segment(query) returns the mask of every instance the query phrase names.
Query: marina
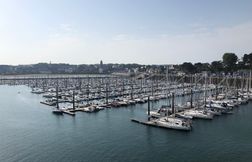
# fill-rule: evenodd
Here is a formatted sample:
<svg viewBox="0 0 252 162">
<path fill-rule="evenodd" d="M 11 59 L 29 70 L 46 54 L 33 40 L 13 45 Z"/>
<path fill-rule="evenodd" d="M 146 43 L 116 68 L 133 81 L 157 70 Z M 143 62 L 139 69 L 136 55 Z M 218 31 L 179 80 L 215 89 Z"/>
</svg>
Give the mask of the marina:
<svg viewBox="0 0 252 162">
<path fill-rule="evenodd" d="M 252 13 L 252 1 L 182 1 L 134 1 L 130 0 L 118 1 L 36 1 L 0 0 L 0 144 L 0 162 L 248 162 L 252 161 L 252 56 Z"/>
<path fill-rule="evenodd" d="M 191 76 L 183 76 L 169 75 L 168 72 L 165 76 L 155 75 L 144 78 L 132 77 L 121 77 L 110 75 L 62 76 L 39 76 L 33 76 L 1 77 L 0 84 L 17 85 L 25 85 L 31 88 L 31 94 L 42 96 L 40 103 L 52 107 L 52 113 L 56 115 L 66 115 L 75 116 L 77 112 L 93 113 L 97 113 L 106 109 L 124 108 L 129 106 L 143 104 L 147 103 L 148 109 L 145 120 L 131 119 L 131 121 L 145 125 L 171 129 L 191 131 L 193 126 L 193 119 L 213 120 L 215 116 L 220 116 L 229 114 L 233 114 L 233 109 L 243 104 L 247 104 L 252 99 L 251 86 L 251 76 L 246 78 L 231 78 L 229 77 L 215 78 L 206 74 Z M 154 102 L 164 101 L 167 102 L 159 107 L 153 107 Z"/>
<path fill-rule="evenodd" d="M 221 159 L 224 161 L 248 161 L 252 158 L 250 153 L 251 143 L 250 135 L 252 128 L 250 123 L 252 111 L 251 107 L 251 103 L 245 104 L 233 109 L 233 115 L 225 115 L 217 116 L 212 120 L 201 120 L 193 121 L 193 129 L 190 131 L 179 131 L 162 129 L 146 125 L 137 124 L 129 120 L 136 119 L 140 121 L 147 121 L 147 116 L 146 114 L 148 107 L 147 103 L 132 105 L 120 108 L 109 108 L 97 113 L 85 113 L 79 112 L 73 117 L 69 115 L 56 115 L 51 114 L 51 108 L 38 102 L 42 99 L 42 95 L 31 94 L 31 89 L 25 86 L 0 86 L 0 90 L 5 93 L 1 93 L 0 116 L 1 134 L 0 161 L 36 161 L 41 162 L 47 159 L 47 161 L 118 161 L 153 161 L 153 157 L 158 161 L 185 161 L 192 158 L 196 161 L 211 161 Z M 155 102 L 151 102 L 150 107 L 155 108 L 167 104 L 166 98 Z M 212 157 L 209 160 L 205 157 Z M 55 155 L 61 154 L 60 157 Z M 14 157 L 12 153 L 16 153 Z M 198 154 L 200 150 L 201 154 Z"/>
</svg>

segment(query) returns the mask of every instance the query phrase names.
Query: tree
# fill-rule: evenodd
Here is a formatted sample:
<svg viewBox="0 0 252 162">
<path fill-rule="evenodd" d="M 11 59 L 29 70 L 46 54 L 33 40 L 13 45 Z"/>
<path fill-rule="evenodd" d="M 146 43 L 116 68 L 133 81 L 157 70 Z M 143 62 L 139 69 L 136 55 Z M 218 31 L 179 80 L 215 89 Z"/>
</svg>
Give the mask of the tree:
<svg viewBox="0 0 252 162">
<path fill-rule="evenodd" d="M 244 54 L 243 59 L 242 57 L 243 63 L 244 65 L 249 68 L 252 68 L 252 53 L 248 54 Z"/>
<path fill-rule="evenodd" d="M 211 64 L 210 68 L 212 72 L 218 73 L 222 71 L 223 71 L 223 65 L 221 61 L 213 61 Z"/>
<path fill-rule="evenodd" d="M 246 67 L 243 61 L 238 61 L 237 65 L 237 69 L 241 70 L 242 69 L 246 69 Z"/>
<path fill-rule="evenodd" d="M 248 54 L 244 54 L 243 58 L 242 59 L 244 64 L 247 64 L 249 61 L 249 55 Z"/>
<path fill-rule="evenodd" d="M 210 70 L 209 67 L 210 67 L 209 63 L 199 63 L 201 62 L 197 63 L 194 64 L 195 70 L 197 73 L 200 73 L 204 71 L 209 71 Z"/>
<path fill-rule="evenodd" d="M 194 66 L 197 73 L 200 73 L 201 72 L 203 68 L 203 64 L 199 62 L 197 63 L 195 63 Z"/>
<path fill-rule="evenodd" d="M 233 72 L 236 68 L 236 64 L 238 60 L 238 58 L 235 53 L 225 53 L 222 58 L 223 60 L 224 67 L 227 73 L 228 72 Z"/>
<path fill-rule="evenodd" d="M 184 62 L 181 66 L 182 71 L 183 71 L 187 73 L 194 73 L 195 72 L 195 68 L 193 64 L 190 62 Z"/>
</svg>

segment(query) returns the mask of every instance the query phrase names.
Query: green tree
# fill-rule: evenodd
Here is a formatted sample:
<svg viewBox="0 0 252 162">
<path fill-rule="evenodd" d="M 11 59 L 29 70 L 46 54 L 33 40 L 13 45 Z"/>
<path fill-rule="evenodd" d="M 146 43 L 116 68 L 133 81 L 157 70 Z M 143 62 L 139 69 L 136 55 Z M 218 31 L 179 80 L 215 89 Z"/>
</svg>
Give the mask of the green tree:
<svg viewBox="0 0 252 162">
<path fill-rule="evenodd" d="M 199 63 L 201 62 L 197 63 L 194 64 L 195 70 L 197 73 L 201 73 L 203 71 L 209 71 L 210 70 L 209 66 L 210 67 L 209 63 Z"/>
<path fill-rule="evenodd" d="M 184 62 L 181 66 L 182 71 L 188 73 L 194 73 L 195 72 L 195 68 L 193 64 L 190 62 Z"/>
<path fill-rule="evenodd" d="M 244 64 L 247 64 L 249 61 L 249 56 L 248 58 L 249 55 L 248 54 L 244 54 L 242 59 Z"/>
<path fill-rule="evenodd" d="M 224 67 L 227 73 L 228 72 L 233 72 L 236 68 L 236 64 L 238 60 L 238 58 L 236 54 L 234 53 L 225 53 L 222 58 L 223 60 Z"/>
<path fill-rule="evenodd" d="M 252 68 L 252 53 L 248 54 L 244 54 L 243 58 L 242 59 L 244 66 L 248 68 Z"/>
<path fill-rule="evenodd" d="M 238 71 L 239 70 L 244 69 L 246 69 L 246 67 L 243 61 L 238 61 L 237 66 Z"/>
<path fill-rule="evenodd" d="M 202 72 L 203 66 L 203 64 L 199 62 L 197 63 L 195 63 L 194 66 L 197 73 L 198 73 Z"/>
<path fill-rule="evenodd" d="M 223 65 L 221 61 L 213 61 L 211 64 L 210 68 L 212 72 L 218 73 L 222 71 L 223 71 Z"/>
</svg>

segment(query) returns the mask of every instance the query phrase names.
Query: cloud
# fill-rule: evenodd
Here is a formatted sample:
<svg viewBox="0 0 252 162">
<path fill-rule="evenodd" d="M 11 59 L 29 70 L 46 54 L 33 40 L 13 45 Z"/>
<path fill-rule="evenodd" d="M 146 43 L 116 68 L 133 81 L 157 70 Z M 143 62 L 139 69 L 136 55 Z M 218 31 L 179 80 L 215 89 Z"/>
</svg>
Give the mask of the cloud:
<svg viewBox="0 0 252 162">
<path fill-rule="evenodd" d="M 49 37 L 50 39 L 53 38 L 65 37 L 69 37 L 69 35 L 73 35 L 77 33 L 77 32 L 71 24 L 61 24 L 56 27 L 53 27 L 49 28 Z"/>
<path fill-rule="evenodd" d="M 41 41 L 35 41 L 29 44 L 3 44 L 0 47 L 0 53 L 5 53 L 6 55 L 0 55 L 0 59 L 4 62 L 17 64 L 43 62 L 56 62 L 75 63 L 79 64 L 86 63 L 98 63 L 101 59 L 106 63 L 131 63 L 154 64 L 171 64 L 182 63 L 187 61 L 196 62 L 210 62 L 216 60 L 220 60 L 224 52 L 235 52 L 240 58 L 244 53 L 248 53 L 252 52 L 252 48 L 251 44 L 252 40 L 252 23 L 245 23 L 229 27 L 225 27 L 213 29 L 207 29 L 201 30 L 202 26 L 195 27 L 195 30 L 188 34 L 172 35 L 170 33 L 166 33 L 149 38 L 147 36 L 141 37 L 135 35 L 125 34 L 119 34 L 105 38 L 100 36 L 97 34 L 93 35 L 89 33 L 79 32 L 71 32 L 76 30 L 70 25 L 62 24 L 56 29 L 51 31 L 48 39 Z"/>
<path fill-rule="evenodd" d="M 69 32 L 73 32 L 74 31 L 72 26 L 69 24 L 60 24 L 60 28 L 62 31 Z"/>
<path fill-rule="evenodd" d="M 252 36 L 252 22 L 231 27 L 222 28 L 218 28 L 214 30 L 206 30 L 199 32 L 194 32 L 189 34 L 175 35 L 170 35 L 168 34 L 153 38 L 142 38 L 131 35 L 121 34 L 116 35 L 110 39 L 93 38 L 92 40 L 82 38 L 77 35 L 73 36 L 66 35 L 62 37 L 49 40 L 47 46 L 44 48 L 43 53 L 48 53 L 47 57 L 50 57 L 56 60 L 61 60 L 62 62 L 85 63 L 94 63 L 102 59 L 106 62 L 117 62 L 124 63 L 133 62 L 147 64 L 156 64 L 179 63 L 188 61 L 195 62 L 210 62 L 214 60 L 218 60 L 222 58 L 223 53 L 228 52 L 234 52 L 241 55 L 252 51 L 252 48 L 250 44 L 252 41 L 251 34 Z"/>
<path fill-rule="evenodd" d="M 164 34 L 159 37 L 155 38 L 145 39 L 137 38 L 139 39 L 122 39 L 118 42 L 108 41 L 106 45 L 101 45 L 102 53 L 107 54 L 108 61 L 115 62 L 129 62 L 146 63 L 150 64 L 155 63 L 159 64 L 174 63 L 180 63 L 188 61 L 195 62 L 209 62 L 221 59 L 223 54 L 226 52 L 235 52 L 240 57 L 245 53 L 252 52 L 252 47 L 250 44 L 252 41 L 252 23 L 247 23 L 229 27 L 222 28 L 218 28 L 211 30 L 207 29 L 199 30 L 200 32 L 193 32 L 189 34 L 174 35 Z M 199 29 L 203 28 L 199 26 Z M 111 54 L 114 57 L 110 57 Z"/>
<path fill-rule="evenodd" d="M 135 38 L 131 35 L 125 34 L 117 34 L 119 35 L 114 35 L 116 36 L 112 37 L 112 40 L 119 41 L 131 40 Z"/>
</svg>

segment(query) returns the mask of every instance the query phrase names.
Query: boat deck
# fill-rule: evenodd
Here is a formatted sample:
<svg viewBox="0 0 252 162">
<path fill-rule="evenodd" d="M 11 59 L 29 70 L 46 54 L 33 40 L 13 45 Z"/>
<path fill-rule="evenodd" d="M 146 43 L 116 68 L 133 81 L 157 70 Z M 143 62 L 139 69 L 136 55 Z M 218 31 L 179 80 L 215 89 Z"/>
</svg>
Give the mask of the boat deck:
<svg viewBox="0 0 252 162">
<path fill-rule="evenodd" d="M 174 129 L 169 127 L 168 127 L 161 125 L 155 123 L 154 120 L 146 121 L 142 121 L 137 119 L 133 119 L 132 117 L 131 121 L 137 123 L 150 126 L 162 128 L 167 129 Z M 186 131 L 190 131 L 190 129 L 186 130 L 182 129 L 175 129 L 173 130 Z"/>
</svg>

